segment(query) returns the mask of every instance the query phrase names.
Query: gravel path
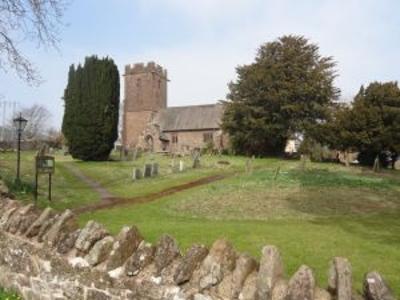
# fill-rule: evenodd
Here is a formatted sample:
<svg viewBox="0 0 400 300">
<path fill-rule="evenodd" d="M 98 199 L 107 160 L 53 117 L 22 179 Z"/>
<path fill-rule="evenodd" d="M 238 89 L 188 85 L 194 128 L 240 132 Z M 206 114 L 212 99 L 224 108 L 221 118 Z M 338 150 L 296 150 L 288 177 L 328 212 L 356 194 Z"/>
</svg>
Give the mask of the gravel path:
<svg viewBox="0 0 400 300">
<path fill-rule="evenodd" d="M 75 176 L 80 179 L 88 185 L 95 191 L 98 193 L 102 201 L 104 201 L 110 198 L 113 198 L 113 195 L 107 190 L 98 182 L 87 176 L 80 170 L 76 167 L 72 166 L 72 165 L 67 163 L 63 165 Z"/>
</svg>

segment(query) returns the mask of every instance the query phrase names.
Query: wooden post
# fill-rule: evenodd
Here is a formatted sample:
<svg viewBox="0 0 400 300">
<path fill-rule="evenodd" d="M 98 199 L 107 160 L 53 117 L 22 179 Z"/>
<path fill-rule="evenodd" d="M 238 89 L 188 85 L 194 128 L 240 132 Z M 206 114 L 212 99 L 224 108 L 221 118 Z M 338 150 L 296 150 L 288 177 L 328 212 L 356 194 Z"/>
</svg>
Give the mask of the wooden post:
<svg viewBox="0 0 400 300">
<path fill-rule="evenodd" d="M 346 167 L 349 167 L 350 166 L 349 157 L 349 152 L 346 150 L 344 154 L 345 164 Z"/>
<path fill-rule="evenodd" d="M 35 200 L 35 206 L 37 206 L 38 192 L 38 171 L 37 166 L 36 164 L 35 166 L 35 190 L 34 194 Z M 37 164 L 37 160 L 36 163 Z"/>
<path fill-rule="evenodd" d="M 280 166 L 278 166 L 275 172 L 274 180 L 276 180 L 280 172 Z"/>
<path fill-rule="evenodd" d="M 48 200 L 51 201 L 52 199 L 51 195 L 52 187 L 52 175 L 53 174 L 49 173 L 49 180 L 48 195 Z"/>
<path fill-rule="evenodd" d="M 373 170 L 375 172 L 379 172 L 380 170 L 380 166 L 379 155 L 377 155 L 374 161 Z"/>
</svg>

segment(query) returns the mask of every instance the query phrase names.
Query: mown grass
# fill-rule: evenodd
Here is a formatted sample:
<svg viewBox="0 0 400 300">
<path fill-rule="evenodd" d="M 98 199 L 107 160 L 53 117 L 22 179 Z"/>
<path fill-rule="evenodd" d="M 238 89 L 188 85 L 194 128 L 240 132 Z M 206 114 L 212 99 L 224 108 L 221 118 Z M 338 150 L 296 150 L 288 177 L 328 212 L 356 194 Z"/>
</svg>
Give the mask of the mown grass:
<svg viewBox="0 0 400 300">
<path fill-rule="evenodd" d="M 191 244 L 200 242 L 210 246 L 214 240 L 223 237 L 229 239 L 239 251 L 245 251 L 258 258 L 261 248 L 267 244 L 273 244 L 279 247 L 282 253 L 288 277 L 294 273 L 301 264 L 307 264 L 314 269 L 319 282 L 322 286 L 326 285 L 329 262 L 335 256 L 343 256 L 349 258 L 353 265 L 355 289 L 360 290 L 363 277 L 366 271 L 377 270 L 382 273 L 394 289 L 400 295 L 400 251 L 399 253 L 400 239 L 398 233 L 400 229 L 400 178 L 398 173 L 388 173 L 376 175 L 358 168 L 347 169 L 338 165 L 322 164 L 311 164 L 307 170 L 301 171 L 298 163 L 287 161 L 265 160 L 263 169 L 257 170 L 250 174 L 243 174 L 161 199 L 151 203 L 121 207 L 82 215 L 80 219 L 82 225 L 91 219 L 102 222 L 115 234 L 125 224 L 136 224 L 149 241 L 156 242 L 160 235 L 166 232 L 176 237 L 183 249 L 187 249 Z M 279 165 L 281 171 L 275 180 L 276 169 Z"/>
<path fill-rule="evenodd" d="M 261 248 L 268 243 L 279 247 L 285 261 L 286 273 L 289 278 L 301 264 L 306 264 L 314 269 L 320 285 L 326 286 L 328 264 L 335 255 L 349 257 L 353 265 L 355 289 L 360 290 L 363 274 L 373 269 L 381 272 L 398 295 L 400 295 L 400 238 L 398 234 L 400 227 L 400 173 L 387 171 L 377 174 L 358 167 L 346 168 L 336 164 L 320 164 L 308 163 L 304 170 L 298 161 L 285 161 L 277 159 L 255 159 L 254 170 L 251 174 L 244 173 L 246 157 L 203 157 L 202 168 L 195 170 L 188 168 L 184 173 L 170 173 L 171 158 L 156 156 L 145 156 L 134 162 L 79 162 L 63 156 L 57 156 L 54 183 L 54 201 L 50 204 L 57 209 L 77 207 L 99 201 L 98 195 L 66 169 L 67 164 L 79 169 L 88 176 L 98 181 L 115 196 L 126 197 L 141 196 L 214 174 L 236 174 L 223 180 L 182 192 L 145 204 L 125 206 L 81 215 L 79 219 L 82 226 L 89 220 L 93 219 L 105 224 L 111 232 L 117 233 L 123 225 L 136 224 L 147 240 L 154 242 L 164 233 L 174 235 L 184 251 L 193 243 L 203 243 L 210 246 L 215 240 L 222 237 L 230 240 L 238 250 L 247 252 L 259 258 Z M 133 167 L 142 167 L 144 163 L 156 161 L 160 164 L 160 177 L 132 182 L 131 175 Z M 15 154 L 0 154 L 0 176 L 12 178 L 15 167 Z M 23 181 L 28 187 L 33 181 L 33 166 L 32 153 L 24 153 L 22 167 Z M 41 206 L 47 205 L 45 179 L 43 175 L 39 202 Z M 27 201 L 32 199 L 27 189 L 17 195 Z M 190 167 L 190 158 L 184 158 L 186 167 Z M 221 164 L 217 161 L 228 161 L 230 164 Z"/>
<path fill-rule="evenodd" d="M 41 207 L 51 206 L 56 209 L 61 210 L 88 204 L 98 200 L 98 196 L 96 192 L 92 191 L 86 184 L 82 182 L 73 175 L 65 168 L 64 164 L 71 161 L 70 157 L 66 157 L 62 155 L 56 155 L 56 169 L 52 179 L 52 202 L 48 202 L 48 175 L 39 175 L 39 190 L 38 205 Z M 22 185 L 27 188 L 11 190 L 17 197 L 17 198 L 27 202 L 33 201 L 34 197 L 33 193 L 35 180 L 34 169 L 34 152 L 22 152 L 21 161 L 21 179 Z M 16 165 L 16 153 L 2 153 L 0 156 L 0 178 L 9 184 L 15 181 Z"/>
<path fill-rule="evenodd" d="M 22 298 L 18 295 L 16 293 L 5 291 L 4 289 L 0 288 L 0 300 L 22 300 Z"/>
<path fill-rule="evenodd" d="M 87 184 L 76 177 L 67 167 L 69 166 L 77 169 L 87 176 L 98 182 L 114 196 L 119 197 L 131 198 L 161 191 L 165 189 L 217 174 L 225 174 L 244 169 L 245 158 L 224 156 L 203 157 L 201 161 L 201 168 L 195 169 L 191 168 L 192 161 L 190 157 L 179 158 L 173 159 L 177 168 L 180 159 L 184 161 L 185 171 L 181 172 L 171 172 L 172 158 L 158 155 L 156 156 L 144 155 L 136 161 L 83 162 L 71 159 L 69 156 L 55 155 L 56 161 L 56 170 L 53 179 L 53 187 L 52 191 L 53 199 L 51 203 L 47 200 L 48 188 L 48 175 L 39 176 L 39 196 L 38 200 L 39 206 L 50 206 L 59 210 L 84 206 L 101 200 L 98 193 L 92 190 Z M 33 201 L 34 179 L 34 152 L 22 152 L 21 165 L 21 178 L 23 185 L 27 189 L 16 189 L 12 191 L 20 199 L 27 201 Z M 15 179 L 16 153 L 0 153 L 0 177 L 11 185 Z M 136 181 L 132 181 L 132 172 L 135 167 L 143 168 L 144 164 L 158 162 L 160 175 L 150 179 L 146 178 Z M 254 162 L 255 167 L 261 164 L 262 160 L 257 158 Z M 221 161 L 229 164 L 220 164 Z"/>
<path fill-rule="evenodd" d="M 161 191 L 170 187 L 179 185 L 210 176 L 243 170 L 245 163 L 244 157 L 220 156 L 205 156 L 201 158 L 201 168 L 197 169 L 192 169 L 192 159 L 188 156 L 174 159 L 170 157 L 158 155 L 144 155 L 137 160 L 133 161 L 85 162 L 77 161 L 69 163 L 78 168 L 86 175 L 101 183 L 109 192 L 118 197 L 130 198 L 147 194 Z M 159 163 L 159 176 L 149 179 L 143 179 L 136 181 L 132 181 L 132 173 L 134 168 L 142 168 L 147 163 L 153 163 L 155 162 Z M 184 172 L 173 172 L 170 164 L 174 163 L 176 169 L 181 159 L 184 163 L 185 168 Z M 253 164 L 256 167 L 262 164 L 263 159 L 256 159 Z"/>
</svg>

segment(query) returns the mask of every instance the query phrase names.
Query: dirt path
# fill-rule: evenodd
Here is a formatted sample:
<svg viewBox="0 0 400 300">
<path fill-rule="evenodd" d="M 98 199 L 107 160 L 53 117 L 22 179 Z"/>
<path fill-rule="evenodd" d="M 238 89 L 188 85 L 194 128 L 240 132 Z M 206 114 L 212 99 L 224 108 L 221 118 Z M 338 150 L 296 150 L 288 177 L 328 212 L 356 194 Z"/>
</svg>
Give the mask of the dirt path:
<svg viewBox="0 0 400 300">
<path fill-rule="evenodd" d="M 88 185 L 95 191 L 98 193 L 102 201 L 113 197 L 113 195 L 106 190 L 100 183 L 87 176 L 80 170 L 76 167 L 72 166 L 72 165 L 67 163 L 63 165 L 65 166 L 65 168 L 69 170 L 72 174 L 84 182 Z"/>
<path fill-rule="evenodd" d="M 99 210 L 124 205 L 128 205 L 144 203 L 150 202 L 169 195 L 186 190 L 199 186 L 208 184 L 228 177 L 233 174 L 225 174 L 223 175 L 216 175 L 207 177 L 187 183 L 169 188 L 161 191 L 143 196 L 133 197 L 135 198 L 130 198 L 102 197 L 102 201 L 83 207 L 77 208 L 73 210 L 76 214 L 79 214 Z"/>
</svg>

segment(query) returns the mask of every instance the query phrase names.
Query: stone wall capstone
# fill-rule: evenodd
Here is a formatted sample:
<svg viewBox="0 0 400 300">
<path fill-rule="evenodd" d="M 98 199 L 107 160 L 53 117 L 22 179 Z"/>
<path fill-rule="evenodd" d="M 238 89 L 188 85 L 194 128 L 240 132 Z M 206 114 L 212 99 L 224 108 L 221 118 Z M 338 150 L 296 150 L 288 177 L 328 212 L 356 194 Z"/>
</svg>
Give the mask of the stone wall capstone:
<svg viewBox="0 0 400 300">
<path fill-rule="evenodd" d="M 362 295 L 355 294 L 352 285 L 351 265 L 347 259 L 338 257 L 334 258 L 329 269 L 329 279 L 325 289 L 317 285 L 312 269 L 303 264 L 291 278 L 285 278 L 284 266 L 277 247 L 266 245 L 262 250 L 260 263 L 246 253 L 238 253 L 228 241 L 222 239 L 215 242 L 209 250 L 203 245 L 194 244 L 186 253 L 181 253 L 176 240 L 168 235 L 163 235 L 155 245 L 146 242 L 136 227 L 124 227 L 116 237 L 111 236 L 101 224 L 91 221 L 82 229 L 79 228 L 74 214 L 68 210 L 59 214 L 48 208 L 43 211 L 0 195 L 0 287 L 17 291 L 24 299 L 65 299 L 100 300 L 104 299 L 173 300 L 221 300 L 225 299 L 248 300 L 350 300 L 354 299 L 375 300 L 394 300 L 395 297 L 381 275 L 374 271 L 365 275 Z"/>
</svg>

